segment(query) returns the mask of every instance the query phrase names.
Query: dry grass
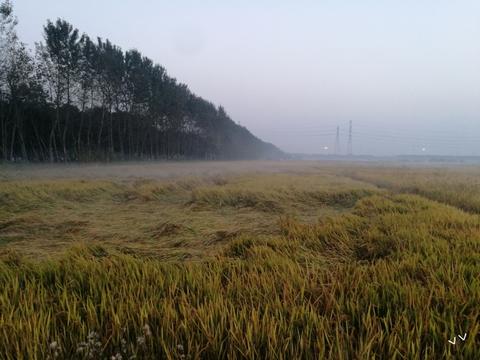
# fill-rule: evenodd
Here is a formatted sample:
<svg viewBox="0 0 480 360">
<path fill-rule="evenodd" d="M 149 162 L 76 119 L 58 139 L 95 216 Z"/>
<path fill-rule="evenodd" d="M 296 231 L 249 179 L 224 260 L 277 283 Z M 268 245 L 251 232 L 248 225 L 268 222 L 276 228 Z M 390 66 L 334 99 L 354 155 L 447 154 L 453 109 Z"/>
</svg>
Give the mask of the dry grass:
<svg viewBox="0 0 480 360">
<path fill-rule="evenodd" d="M 168 259 L 178 256 L 199 259 L 216 253 L 211 245 L 222 245 L 223 241 L 211 241 L 219 238 L 219 233 L 254 234 L 270 234 L 278 232 L 277 222 L 280 215 L 287 214 L 310 220 L 323 215 L 337 213 L 353 206 L 356 200 L 364 196 L 379 192 L 376 188 L 345 178 L 337 178 L 331 175 L 306 177 L 302 175 L 288 174 L 269 175 L 261 174 L 245 176 L 211 176 L 203 178 L 184 178 L 173 181 L 151 180 L 138 180 L 127 182 L 116 182 L 104 180 L 27 180 L 3 181 L 0 191 L 0 243 L 4 244 L 0 251 L 17 250 L 25 256 L 37 257 L 51 256 L 62 252 L 68 244 L 83 243 L 95 243 L 147 256 Z"/>
<path fill-rule="evenodd" d="M 107 180 L 4 180 L 0 186 L 0 359 L 107 358 L 120 354 L 124 358 L 209 358 L 402 359 L 479 358 L 480 302 L 480 218 L 471 207 L 480 194 L 459 184 L 475 184 L 474 170 L 452 170 L 459 174 L 440 176 L 437 169 L 348 168 L 325 166 L 299 172 L 272 174 L 225 174 L 174 180 L 135 180 L 118 183 Z M 451 345 L 446 340 L 467 332 L 467 341 Z"/>
<path fill-rule="evenodd" d="M 392 191 L 399 192 L 418 194 L 437 201 L 455 206 L 469 212 L 480 213 L 480 169 L 472 167 L 468 168 L 439 168 L 435 169 L 379 168 L 373 172 L 366 169 L 357 168 L 344 172 L 353 179 L 367 182 Z"/>
</svg>

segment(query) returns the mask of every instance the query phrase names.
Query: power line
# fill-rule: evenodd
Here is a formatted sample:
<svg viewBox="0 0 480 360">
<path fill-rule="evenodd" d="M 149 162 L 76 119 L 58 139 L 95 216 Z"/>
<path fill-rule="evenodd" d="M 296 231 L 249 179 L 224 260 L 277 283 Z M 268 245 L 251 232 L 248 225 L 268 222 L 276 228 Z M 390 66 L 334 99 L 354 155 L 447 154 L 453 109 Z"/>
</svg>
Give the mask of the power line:
<svg viewBox="0 0 480 360">
<path fill-rule="evenodd" d="M 419 130 L 414 128 L 410 129 L 400 129 L 394 130 L 390 129 L 386 130 L 376 127 L 373 129 L 368 125 L 362 127 L 360 131 L 352 131 L 352 135 L 363 137 L 363 135 L 373 135 L 395 139 L 405 139 L 423 141 L 456 141 L 463 142 L 465 141 L 480 142 L 480 136 L 471 133 L 467 134 L 463 134 L 448 132 L 444 132 L 435 129 L 429 130 L 426 136 L 418 135 Z M 336 128 L 316 126 L 317 127 L 305 127 L 301 125 L 296 126 L 291 128 L 288 128 L 267 130 L 273 132 L 285 132 L 296 135 L 323 136 L 336 135 Z M 417 132 L 417 135 L 410 135 Z M 341 135 L 344 131 L 340 130 Z"/>
<path fill-rule="evenodd" d="M 430 143 L 459 143 L 463 144 L 470 143 L 476 143 L 480 142 L 480 137 L 453 136 L 447 137 L 442 137 L 429 135 L 425 136 L 407 136 L 403 134 L 397 134 L 371 131 L 367 132 L 352 130 L 352 139 L 354 134 L 359 139 L 367 138 L 369 139 L 373 138 L 387 141 L 410 142 L 423 143 L 421 142 Z M 336 131 L 329 131 L 325 132 L 321 131 L 302 131 L 300 128 L 289 132 L 291 136 L 327 137 L 336 136 Z M 343 134 L 348 135 L 340 129 L 340 136 Z"/>
<path fill-rule="evenodd" d="M 339 155 L 341 151 L 340 148 L 340 128 L 341 127 L 337 126 L 336 131 L 336 138 L 335 142 L 334 153 L 335 155 Z"/>
</svg>

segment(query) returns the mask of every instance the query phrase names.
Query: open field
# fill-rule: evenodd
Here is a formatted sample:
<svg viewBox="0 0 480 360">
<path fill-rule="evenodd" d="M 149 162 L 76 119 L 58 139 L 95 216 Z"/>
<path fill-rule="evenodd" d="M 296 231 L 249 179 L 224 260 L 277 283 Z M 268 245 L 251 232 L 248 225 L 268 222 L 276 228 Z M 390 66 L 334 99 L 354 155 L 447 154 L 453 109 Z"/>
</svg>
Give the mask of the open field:
<svg viewBox="0 0 480 360">
<path fill-rule="evenodd" d="M 0 359 L 68 358 L 83 359 L 139 358 L 194 359 L 206 358 L 287 359 L 480 359 L 480 169 L 475 167 L 414 168 L 309 162 L 182 163 L 63 166 L 0 166 Z M 466 333 L 467 339 L 450 345 L 449 338 Z"/>
</svg>

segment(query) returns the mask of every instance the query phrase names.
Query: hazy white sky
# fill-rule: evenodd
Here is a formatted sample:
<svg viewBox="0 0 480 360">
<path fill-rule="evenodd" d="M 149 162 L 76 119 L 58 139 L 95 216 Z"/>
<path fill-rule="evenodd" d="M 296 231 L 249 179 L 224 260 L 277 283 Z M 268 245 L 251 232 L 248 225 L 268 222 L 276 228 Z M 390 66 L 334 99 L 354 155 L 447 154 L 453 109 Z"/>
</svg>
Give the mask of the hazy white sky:
<svg viewBox="0 0 480 360">
<path fill-rule="evenodd" d="M 223 105 L 234 120 L 246 126 L 255 134 L 287 151 L 296 152 L 327 152 L 332 150 L 337 125 L 341 127 L 341 146 L 345 151 L 348 121 L 353 120 L 353 149 L 356 154 L 439 154 L 480 155 L 480 0 L 383 0 L 245 1 L 63 0 L 13 0 L 16 14 L 19 18 L 19 33 L 23 41 L 31 44 L 42 39 L 42 27 L 48 19 L 63 18 L 92 37 L 108 38 L 124 49 L 135 48 L 165 67 L 170 75 L 189 85 L 192 91 L 218 105 Z"/>
</svg>

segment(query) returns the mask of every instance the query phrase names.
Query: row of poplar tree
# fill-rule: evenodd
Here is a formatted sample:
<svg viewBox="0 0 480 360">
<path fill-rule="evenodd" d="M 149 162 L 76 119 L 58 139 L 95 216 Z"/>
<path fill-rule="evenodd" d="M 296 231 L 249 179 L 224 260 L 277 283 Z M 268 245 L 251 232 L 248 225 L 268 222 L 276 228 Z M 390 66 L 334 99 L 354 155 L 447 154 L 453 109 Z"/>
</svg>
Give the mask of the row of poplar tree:
<svg viewBox="0 0 480 360">
<path fill-rule="evenodd" d="M 217 107 L 190 92 L 187 86 L 168 76 L 164 68 L 156 64 L 136 50 L 124 51 L 107 40 L 89 38 L 64 20 L 48 21 L 44 29 L 44 42 L 37 43 L 33 53 L 19 39 L 16 32 L 17 19 L 14 15 L 11 2 L 7 0 L 0 5 L 0 159 L 5 161 L 81 161 L 147 159 L 181 159 L 190 158 L 213 159 L 257 158 L 278 156 L 279 152 L 274 146 L 263 142 L 230 119 L 222 107 Z"/>
</svg>

